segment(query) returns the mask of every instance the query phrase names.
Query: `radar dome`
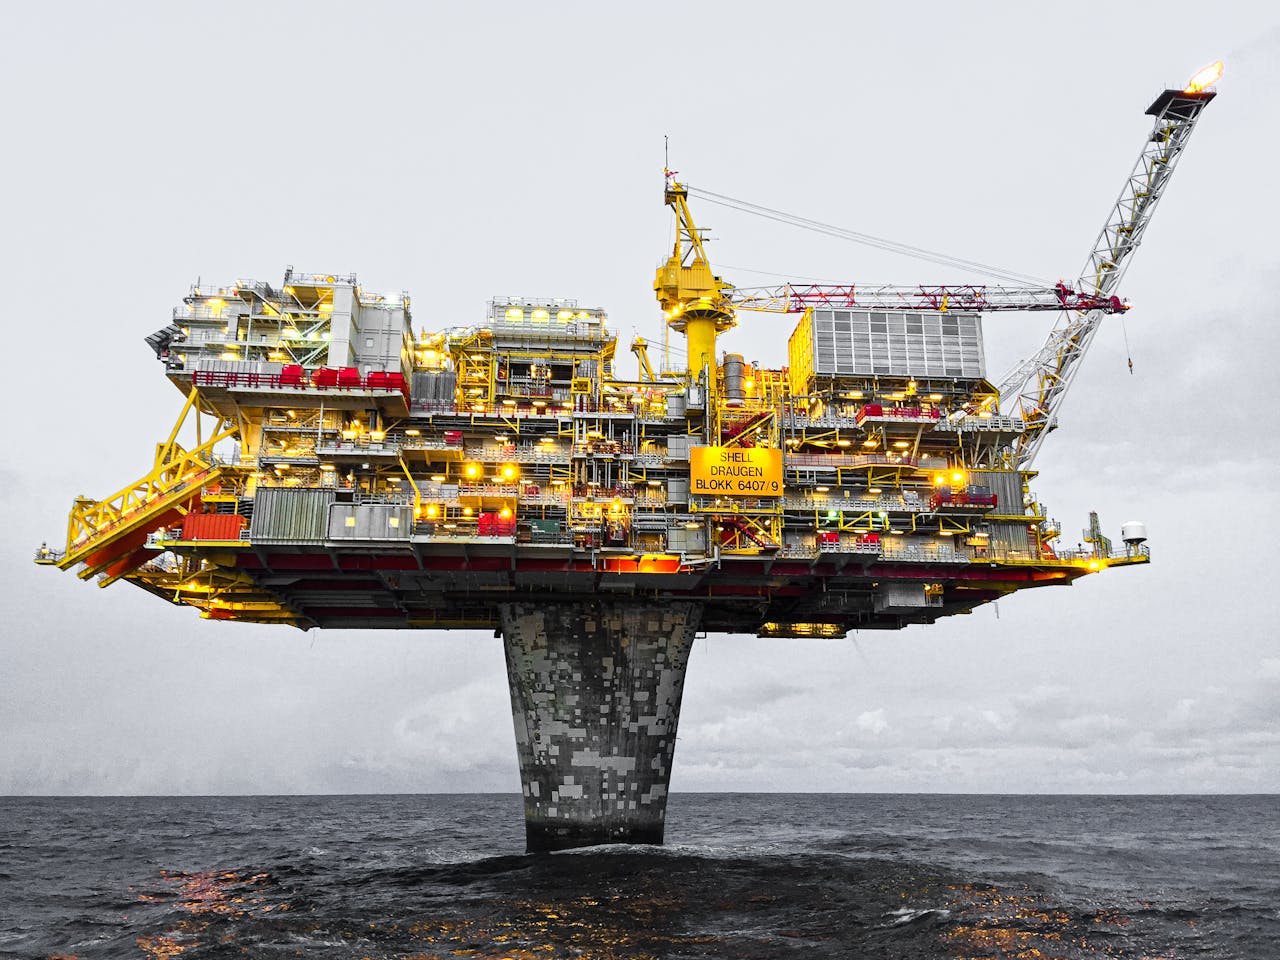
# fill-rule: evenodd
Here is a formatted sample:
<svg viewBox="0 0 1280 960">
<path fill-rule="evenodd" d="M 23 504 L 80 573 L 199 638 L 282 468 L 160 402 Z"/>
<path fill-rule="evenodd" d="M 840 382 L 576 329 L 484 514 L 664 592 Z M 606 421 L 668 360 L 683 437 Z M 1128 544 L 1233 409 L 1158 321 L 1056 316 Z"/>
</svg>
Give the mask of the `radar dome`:
<svg viewBox="0 0 1280 960">
<path fill-rule="evenodd" d="M 1147 532 L 1144 522 L 1133 520 L 1122 524 L 1121 530 L 1122 534 L 1122 540 L 1127 544 L 1139 544 L 1147 541 Z"/>
</svg>

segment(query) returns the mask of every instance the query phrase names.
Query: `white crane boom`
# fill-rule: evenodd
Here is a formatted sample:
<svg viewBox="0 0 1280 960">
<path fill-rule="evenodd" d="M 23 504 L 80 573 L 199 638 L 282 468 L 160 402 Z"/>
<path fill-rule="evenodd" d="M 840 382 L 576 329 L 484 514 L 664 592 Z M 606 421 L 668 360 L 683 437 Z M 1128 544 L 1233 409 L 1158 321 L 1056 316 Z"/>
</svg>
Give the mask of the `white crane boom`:
<svg viewBox="0 0 1280 960">
<path fill-rule="evenodd" d="M 1066 310 L 1099 310 L 1105 313 L 1122 312 L 1125 308 L 1118 298 L 1080 293 L 1061 283 L 1051 287 L 1016 287 L 970 284 L 901 286 L 895 285 L 809 283 L 800 284 L 787 283 L 773 286 L 727 288 L 726 296 L 735 309 L 782 313 L 802 312 L 807 309 L 855 309 L 959 312 Z"/>
<path fill-rule="evenodd" d="M 1145 112 L 1155 118 L 1153 129 L 1090 254 L 1075 289 L 1109 302 L 1141 239 L 1204 106 L 1217 94 L 1210 88 L 1221 75 L 1221 62 L 1199 72 L 1184 90 L 1165 90 Z M 1002 412 L 1021 417 L 1027 426 L 1015 448 L 1015 463 L 1025 470 L 1034 459 L 1046 435 L 1056 427 L 1061 403 L 1107 310 L 1096 309 L 1063 311 L 1041 349 L 1011 370 L 999 385 Z"/>
</svg>

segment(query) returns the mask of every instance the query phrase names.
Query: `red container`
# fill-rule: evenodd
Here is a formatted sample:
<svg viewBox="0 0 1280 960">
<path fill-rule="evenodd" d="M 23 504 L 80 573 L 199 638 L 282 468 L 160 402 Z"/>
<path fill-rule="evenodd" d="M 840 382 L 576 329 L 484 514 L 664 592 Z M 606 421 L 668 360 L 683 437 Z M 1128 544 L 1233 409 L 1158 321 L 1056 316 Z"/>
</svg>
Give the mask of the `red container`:
<svg viewBox="0 0 1280 960">
<path fill-rule="evenodd" d="M 183 521 L 182 540 L 237 541 L 241 539 L 245 518 L 235 514 L 210 514 L 188 513 Z"/>
<path fill-rule="evenodd" d="M 407 397 L 408 395 L 408 385 L 403 375 L 399 373 L 387 373 L 387 388 L 398 390 Z"/>
<path fill-rule="evenodd" d="M 372 389 L 390 389 L 388 379 L 389 375 L 383 371 L 374 371 L 369 373 L 367 380 L 368 387 Z"/>
<path fill-rule="evenodd" d="M 325 388 L 330 388 L 337 385 L 338 372 L 331 368 L 323 367 L 315 371 L 312 377 L 312 382 L 316 387 Z"/>
<path fill-rule="evenodd" d="M 301 365 L 297 364 L 287 364 L 282 369 L 280 376 L 280 384 L 283 386 L 301 386 L 303 382 L 303 369 Z"/>
<path fill-rule="evenodd" d="M 337 375 L 337 385 L 341 388 L 359 388 L 362 384 L 362 379 L 358 368 L 352 367 L 346 367 L 340 369 Z"/>
<path fill-rule="evenodd" d="M 478 522 L 478 532 L 480 536 L 512 536 L 515 531 L 515 522 L 514 518 L 503 519 L 499 513 L 493 512 L 484 512 L 479 515 Z"/>
</svg>

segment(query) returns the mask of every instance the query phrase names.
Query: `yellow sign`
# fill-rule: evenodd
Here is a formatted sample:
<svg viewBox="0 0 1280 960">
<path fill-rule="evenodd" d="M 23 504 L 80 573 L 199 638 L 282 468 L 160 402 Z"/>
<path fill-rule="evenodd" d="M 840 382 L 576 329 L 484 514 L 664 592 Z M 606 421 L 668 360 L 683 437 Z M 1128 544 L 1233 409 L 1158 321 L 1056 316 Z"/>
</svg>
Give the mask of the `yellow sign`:
<svg viewBox="0 0 1280 960">
<path fill-rule="evenodd" d="M 782 451 L 777 449 L 730 447 L 691 447 L 690 489 L 692 494 L 743 496 L 781 496 L 783 492 L 783 474 Z"/>
</svg>

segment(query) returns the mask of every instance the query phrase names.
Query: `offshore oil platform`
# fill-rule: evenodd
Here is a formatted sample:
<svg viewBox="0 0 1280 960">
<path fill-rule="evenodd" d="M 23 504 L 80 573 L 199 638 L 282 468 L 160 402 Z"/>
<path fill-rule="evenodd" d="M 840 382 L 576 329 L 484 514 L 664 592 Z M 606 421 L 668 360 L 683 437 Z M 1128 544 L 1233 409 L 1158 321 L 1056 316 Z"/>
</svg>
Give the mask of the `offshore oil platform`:
<svg viewBox="0 0 1280 960">
<path fill-rule="evenodd" d="M 481 324 L 429 333 L 414 331 L 408 294 L 373 294 L 350 275 L 286 272 L 280 286 L 254 281 L 192 288 L 166 327 L 145 338 L 186 403 L 144 477 L 106 498 L 74 500 L 64 549 L 42 547 L 35 558 L 106 586 L 122 579 L 211 619 L 325 628 L 493 629 L 505 645 L 530 851 L 606 842 L 660 842 L 687 659 L 699 631 L 800 639 L 932 623 L 1029 587 L 1068 584 L 1095 571 L 1149 562 L 1143 525 L 1126 523 L 1117 548 L 1092 517 L 1081 548 L 1059 548 L 1060 529 L 1031 491 L 1032 465 L 1103 317 L 1127 310 L 1115 291 L 1221 72 L 1220 62 L 1149 106 L 1154 125 L 1077 283 L 1035 287 L 786 284 L 769 288 L 738 288 L 715 275 L 688 203 L 695 191 L 666 173 L 664 200 L 674 213 L 675 245 L 653 281 L 668 331 L 685 337 L 688 363 L 654 367 L 643 338 L 631 342 L 639 373 L 623 377 L 605 311 L 566 299 L 493 299 Z M 993 310 L 1057 311 L 1047 343 L 996 385 L 986 377 L 980 315 Z M 768 368 L 718 348 L 744 309 L 797 315 L 783 368 Z"/>
</svg>

